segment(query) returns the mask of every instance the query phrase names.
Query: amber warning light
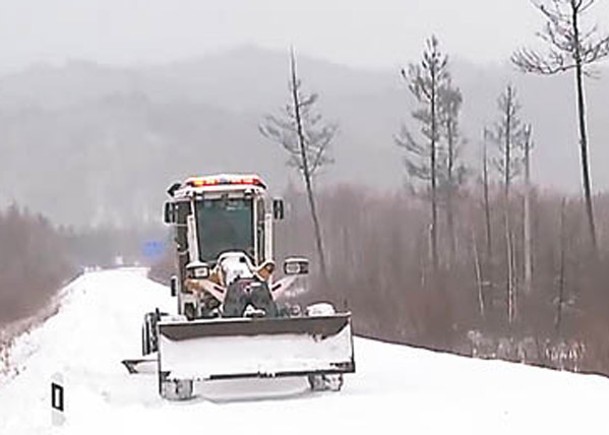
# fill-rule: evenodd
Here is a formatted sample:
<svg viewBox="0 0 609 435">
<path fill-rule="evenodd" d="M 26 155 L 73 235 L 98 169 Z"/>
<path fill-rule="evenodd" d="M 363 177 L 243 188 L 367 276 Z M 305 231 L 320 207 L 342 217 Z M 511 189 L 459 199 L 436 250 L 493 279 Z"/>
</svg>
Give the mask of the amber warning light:
<svg viewBox="0 0 609 435">
<path fill-rule="evenodd" d="M 190 187 L 201 187 L 223 185 L 251 185 L 266 188 L 266 186 L 260 177 L 256 176 L 220 176 L 216 177 L 192 177 L 187 179 L 185 184 Z"/>
</svg>

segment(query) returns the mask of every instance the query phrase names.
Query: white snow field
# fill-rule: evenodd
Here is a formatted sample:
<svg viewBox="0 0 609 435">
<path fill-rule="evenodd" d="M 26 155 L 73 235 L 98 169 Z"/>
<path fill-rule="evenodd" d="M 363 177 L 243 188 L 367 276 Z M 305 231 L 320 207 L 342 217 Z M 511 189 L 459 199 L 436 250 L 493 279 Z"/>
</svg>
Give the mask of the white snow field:
<svg viewBox="0 0 609 435">
<path fill-rule="evenodd" d="M 171 311 L 175 306 L 168 289 L 145 278 L 145 271 L 134 269 L 96 272 L 81 276 L 63 291 L 63 302 L 58 313 L 32 332 L 18 338 L 12 353 L 12 361 L 19 369 L 19 375 L 0 380 L 0 434 L 191 434 L 318 434 L 369 433 L 430 434 L 503 434 L 609 433 L 609 380 L 599 376 L 571 374 L 501 362 L 476 360 L 363 339 L 355 339 L 357 374 L 347 375 L 342 392 L 311 393 L 305 379 L 298 378 L 216 381 L 200 386 L 198 398 L 187 402 L 167 402 L 158 397 L 155 375 L 129 375 L 119 360 L 140 355 L 140 326 L 143 314 L 157 306 Z M 51 380 L 55 373 L 62 374 L 65 399 L 64 424 L 52 425 Z"/>
</svg>

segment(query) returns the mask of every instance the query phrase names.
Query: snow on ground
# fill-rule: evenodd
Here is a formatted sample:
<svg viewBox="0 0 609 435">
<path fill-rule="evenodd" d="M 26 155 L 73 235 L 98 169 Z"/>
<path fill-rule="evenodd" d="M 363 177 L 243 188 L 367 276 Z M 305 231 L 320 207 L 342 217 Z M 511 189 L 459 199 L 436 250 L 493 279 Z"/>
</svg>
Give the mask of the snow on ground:
<svg viewBox="0 0 609 435">
<path fill-rule="evenodd" d="M 357 374 L 346 376 L 345 385 L 340 393 L 311 393 L 304 378 L 212 382 L 202 386 L 199 398 L 188 402 L 166 402 L 158 397 L 155 375 L 128 375 L 120 362 L 122 358 L 139 356 L 141 321 L 144 313 L 156 307 L 171 311 L 175 306 L 168 289 L 146 279 L 143 270 L 117 270 L 91 273 L 81 276 L 64 290 L 63 303 L 58 313 L 37 329 L 18 338 L 11 357 L 21 373 L 16 377 L 0 379 L 0 434 L 39 434 L 186 433 L 247 434 L 358 433 L 376 432 L 420 434 L 525 433 L 609 433 L 609 421 L 604 417 L 609 403 L 609 380 L 603 377 L 565 373 L 501 362 L 476 360 L 362 339 L 355 339 Z M 50 402 L 51 380 L 55 372 L 63 375 L 66 401 L 65 422 L 62 426 L 52 426 Z"/>
</svg>

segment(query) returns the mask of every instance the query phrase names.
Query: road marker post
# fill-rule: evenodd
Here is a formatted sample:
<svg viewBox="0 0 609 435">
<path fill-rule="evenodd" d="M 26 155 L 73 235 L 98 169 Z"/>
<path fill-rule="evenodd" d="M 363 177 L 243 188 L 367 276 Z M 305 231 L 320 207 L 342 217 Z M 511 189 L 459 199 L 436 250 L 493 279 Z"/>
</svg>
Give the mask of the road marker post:
<svg viewBox="0 0 609 435">
<path fill-rule="evenodd" d="M 51 418 L 53 426 L 61 426 L 65 421 L 65 394 L 63 375 L 56 373 L 52 376 L 51 385 Z"/>
</svg>

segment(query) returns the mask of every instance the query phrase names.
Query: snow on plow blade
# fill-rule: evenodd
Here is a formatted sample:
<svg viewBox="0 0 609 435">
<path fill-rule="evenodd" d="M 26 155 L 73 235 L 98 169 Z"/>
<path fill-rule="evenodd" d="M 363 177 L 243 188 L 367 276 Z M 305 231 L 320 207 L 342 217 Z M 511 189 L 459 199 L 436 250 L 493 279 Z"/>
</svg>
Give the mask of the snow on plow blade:
<svg viewBox="0 0 609 435">
<path fill-rule="evenodd" d="M 168 379 L 185 379 L 206 380 L 251 377 L 266 377 L 300 375 L 315 373 L 347 373 L 355 370 L 350 319 L 349 312 L 324 316 L 287 318 L 218 319 L 185 321 L 162 321 L 158 323 L 159 343 L 159 370 Z"/>
</svg>

